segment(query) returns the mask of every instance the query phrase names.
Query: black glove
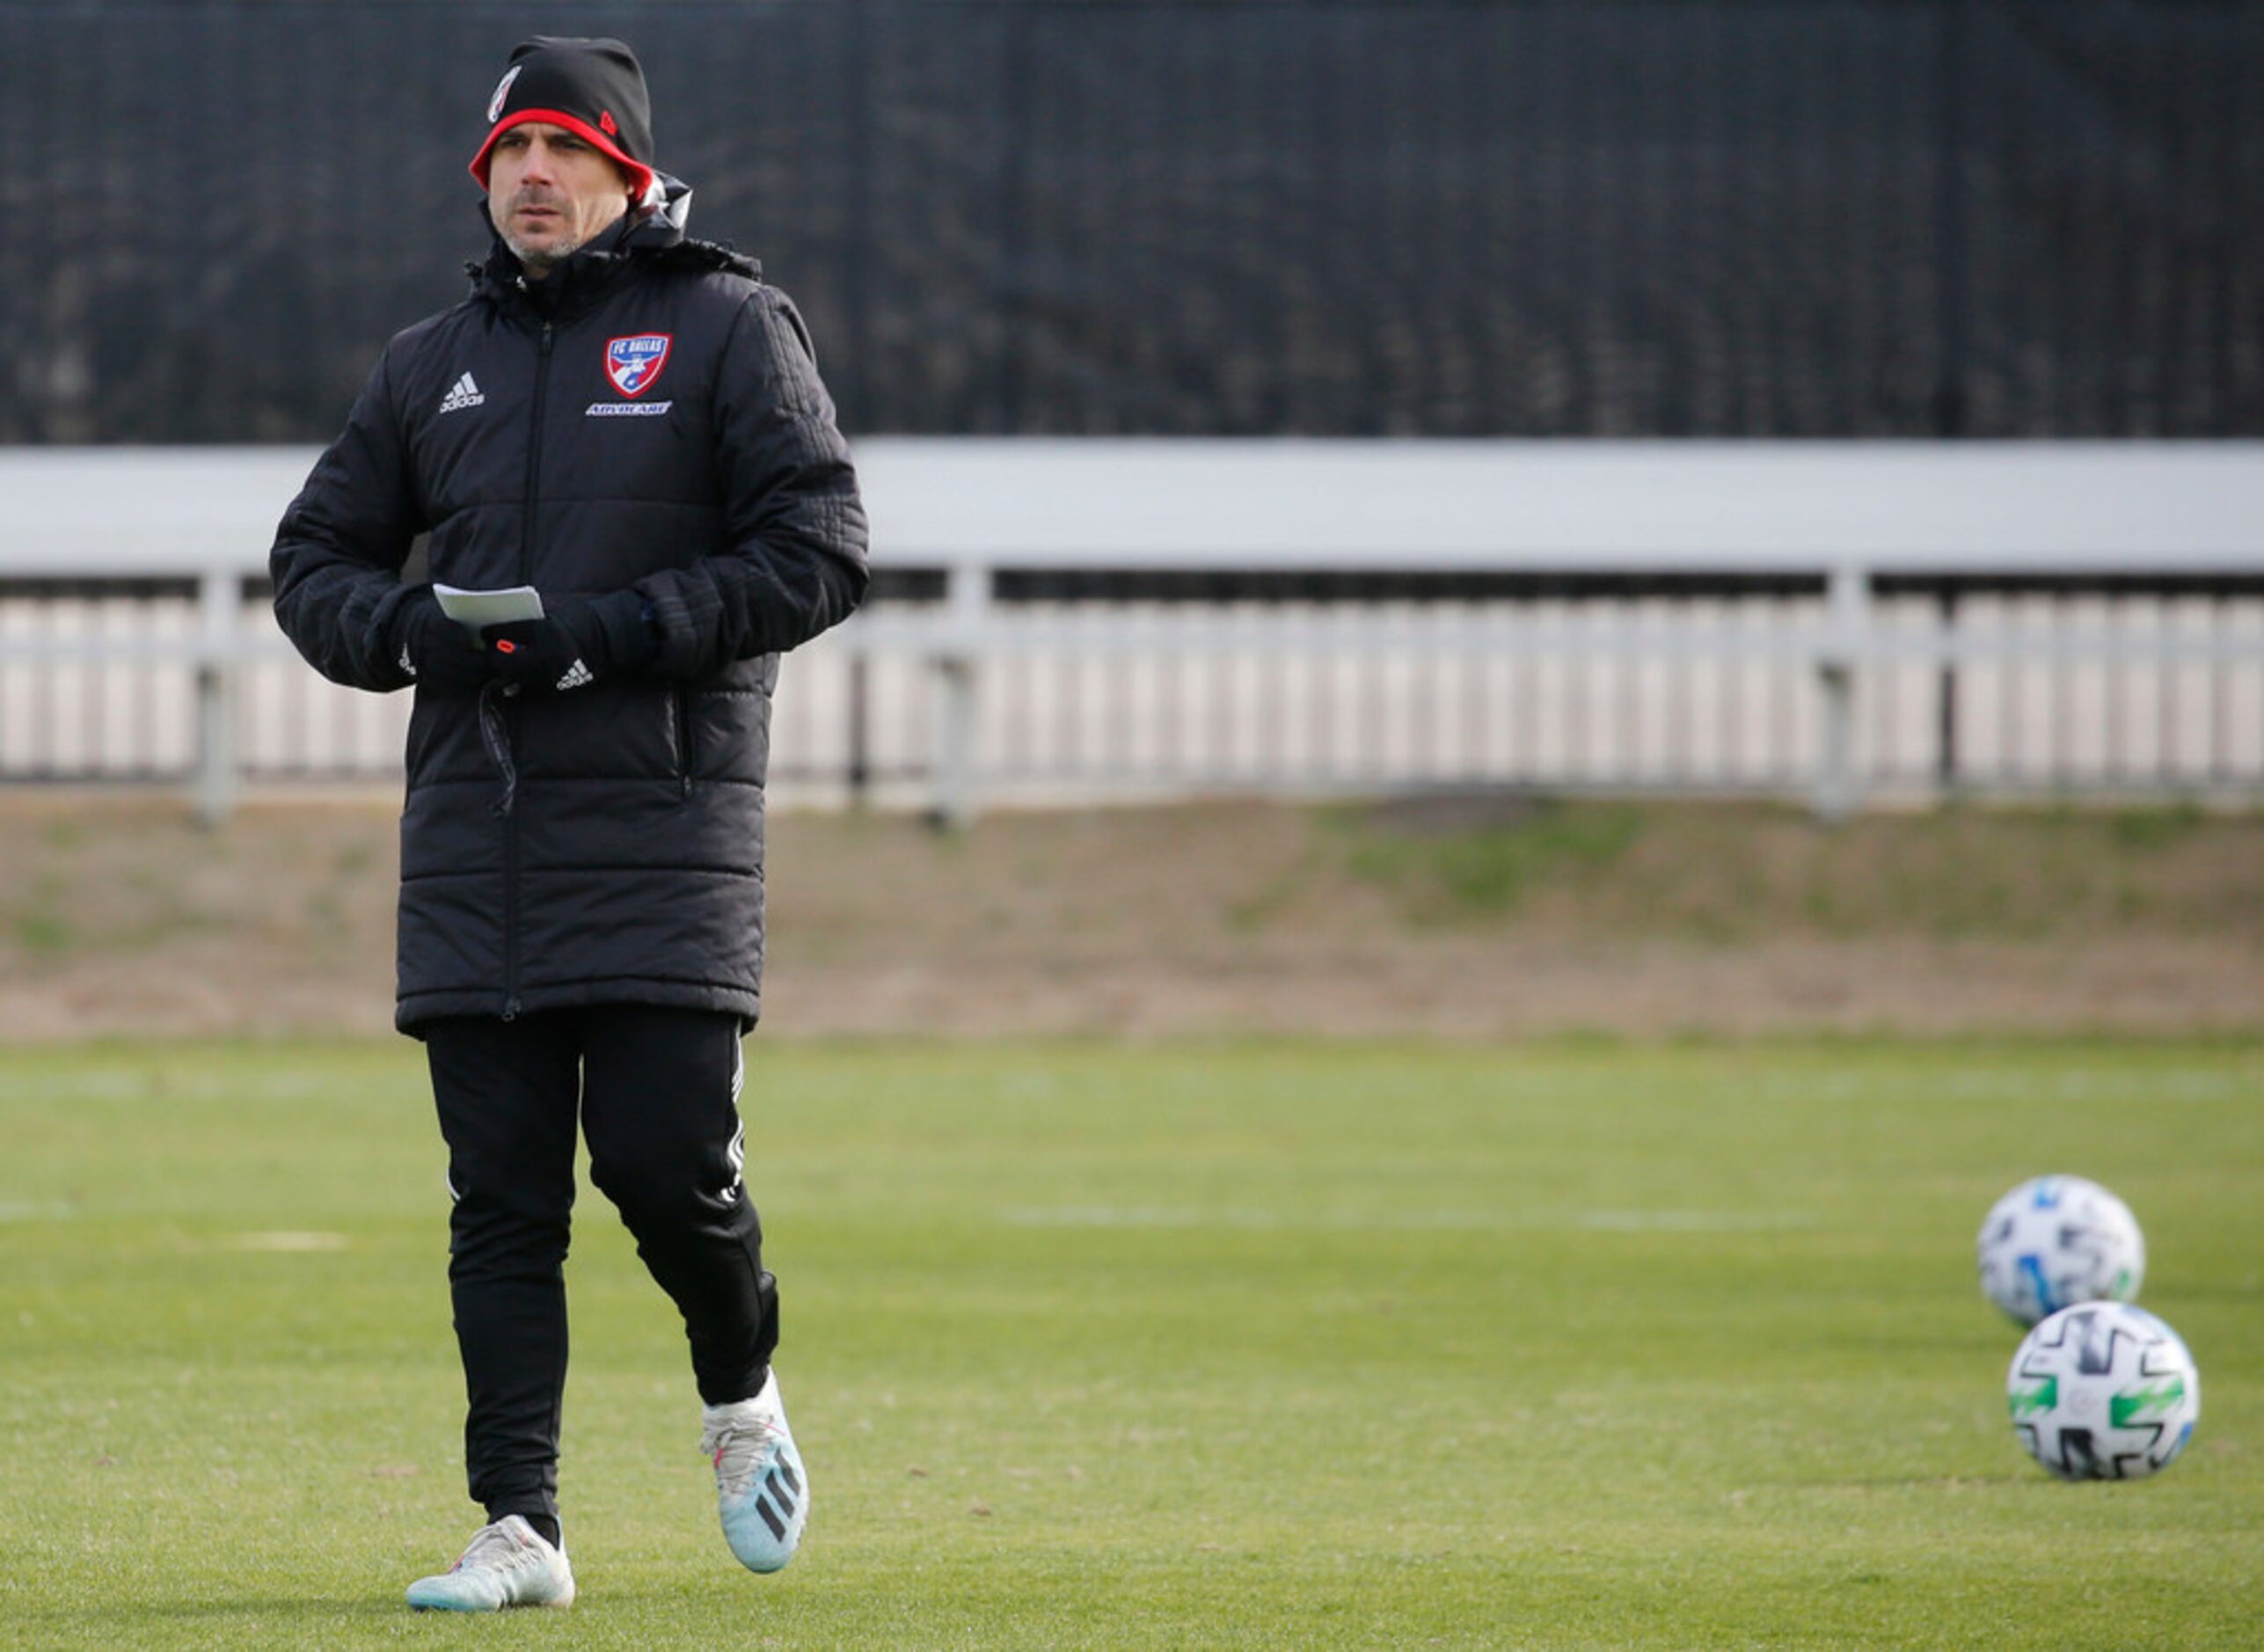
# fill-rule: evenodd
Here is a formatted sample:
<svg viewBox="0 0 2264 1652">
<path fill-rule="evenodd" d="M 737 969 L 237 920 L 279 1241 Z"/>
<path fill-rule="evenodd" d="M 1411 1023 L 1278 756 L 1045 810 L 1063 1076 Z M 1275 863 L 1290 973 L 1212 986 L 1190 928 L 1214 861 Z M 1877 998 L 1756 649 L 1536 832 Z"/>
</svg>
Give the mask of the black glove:
<svg viewBox="0 0 2264 1652">
<path fill-rule="evenodd" d="M 469 631 L 443 614 L 434 594 L 427 588 L 412 591 L 397 607 L 389 625 L 389 646 L 398 664 L 427 693 L 467 696 L 476 693 L 492 676 L 487 658 Z"/>
<path fill-rule="evenodd" d="M 482 637 L 490 674 L 510 691 L 538 693 L 563 692 L 588 685 L 602 676 L 648 665 L 659 654 L 659 640 L 646 618 L 643 600 L 632 589 L 599 598 L 564 597 L 547 599 L 544 617 L 536 620 L 509 622 L 484 628 Z"/>
</svg>

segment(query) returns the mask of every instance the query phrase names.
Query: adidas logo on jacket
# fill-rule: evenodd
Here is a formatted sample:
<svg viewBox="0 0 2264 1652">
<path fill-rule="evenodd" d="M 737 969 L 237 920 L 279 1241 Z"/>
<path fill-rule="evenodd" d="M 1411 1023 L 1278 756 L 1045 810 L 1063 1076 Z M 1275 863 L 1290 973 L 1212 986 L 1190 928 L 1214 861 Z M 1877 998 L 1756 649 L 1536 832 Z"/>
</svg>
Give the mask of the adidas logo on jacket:
<svg viewBox="0 0 2264 1652">
<path fill-rule="evenodd" d="M 477 385 L 471 373 L 467 371 L 461 375 L 449 389 L 438 407 L 436 416 L 483 404 L 486 398 Z"/>
</svg>

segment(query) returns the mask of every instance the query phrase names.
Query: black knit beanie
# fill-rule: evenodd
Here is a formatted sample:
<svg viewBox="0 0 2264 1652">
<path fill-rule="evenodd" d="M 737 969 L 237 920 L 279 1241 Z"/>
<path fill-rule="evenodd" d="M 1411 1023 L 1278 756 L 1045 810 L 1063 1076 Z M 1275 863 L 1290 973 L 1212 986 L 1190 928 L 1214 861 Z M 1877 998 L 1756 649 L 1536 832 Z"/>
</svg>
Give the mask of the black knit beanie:
<svg viewBox="0 0 2264 1652">
<path fill-rule="evenodd" d="M 653 150 L 648 93 L 640 66 L 630 47 L 617 40 L 537 36 L 522 41 L 513 49 L 507 69 L 492 95 L 486 113 L 490 128 L 469 170 L 484 190 L 487 187 L 490 153 L 499 136 L 510 128 L 530 121 L 546 122 L 570 130 L 617 162 L 628 175 L 630 194 L 641 200 L 651 186 Z"/>
</svg>

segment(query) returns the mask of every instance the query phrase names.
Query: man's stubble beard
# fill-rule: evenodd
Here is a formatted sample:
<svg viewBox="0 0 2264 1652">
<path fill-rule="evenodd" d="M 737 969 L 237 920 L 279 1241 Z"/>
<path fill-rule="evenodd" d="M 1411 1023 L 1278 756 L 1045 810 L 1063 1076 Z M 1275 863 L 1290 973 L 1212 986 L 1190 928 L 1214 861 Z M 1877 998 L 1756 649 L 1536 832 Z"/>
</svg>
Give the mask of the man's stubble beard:
<svg viewBox="0 0 2264 1652">
<path fill-rule="evenodd" d="M 539 248 L 522 242 L 507 231 L 499 231 L 507 248 L 529 273 L 546 273 L 554 267 L 564 262 L 587 244 L 586 240 L 553 242 Z"/>
</svg>

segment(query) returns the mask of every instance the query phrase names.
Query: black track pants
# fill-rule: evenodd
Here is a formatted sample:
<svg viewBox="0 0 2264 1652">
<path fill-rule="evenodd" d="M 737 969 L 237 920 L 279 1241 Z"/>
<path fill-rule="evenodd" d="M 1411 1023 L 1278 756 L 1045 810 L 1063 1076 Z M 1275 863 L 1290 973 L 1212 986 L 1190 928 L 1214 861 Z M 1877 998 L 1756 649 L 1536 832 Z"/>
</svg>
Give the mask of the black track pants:
<svg viewBox="0 0 2264 1652">
<path fill-rule="evenodd" d="M 556 1515 L 557 1454 L 568 1344 L 563 1273 L 573 1197 L 577 1117 L 590 1146 L 592 1181 L 617 1207 L 649 1270 L 683 1313 L 698 1393 L 710 1404 L 752 1397 L 763 1387 L 778 1332 L 775 1281 L 761 1267 L 759 1220 L 740 1178 L 743 1144 L 736 1103 L 743 1070 L 736 1015 L 637 1005 L 611 1005 L 527 1015 L 508 1023 L 491 1018 L 447 1018 L 423 1027 L 453 1194 L 449 1279 L 468 1394 L 465 1450 L 471 1495 L 495 1520 L 508 1513 Z"/>
</svg>

